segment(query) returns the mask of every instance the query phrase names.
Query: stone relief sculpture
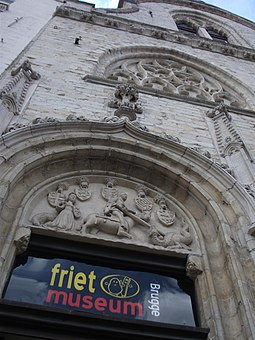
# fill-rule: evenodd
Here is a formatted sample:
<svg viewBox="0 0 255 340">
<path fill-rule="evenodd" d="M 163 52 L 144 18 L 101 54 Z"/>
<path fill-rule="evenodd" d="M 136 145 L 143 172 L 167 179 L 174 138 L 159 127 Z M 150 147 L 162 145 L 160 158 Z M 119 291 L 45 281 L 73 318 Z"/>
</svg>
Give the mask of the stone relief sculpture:
<svg viewBox="0 0 255 340">
<path fill-rule="evenodd" d="M 69 185 L 67 183 L 63 182 L 62 182 L 58 184 L 57 189 L 56 191 L 52 192 L 49 193 L 47 197 L 48 201 L 49 205 L 57 209 L 58 211 L 63 209 L 65 207 L 66 199 L 66 195 L 65 191 L 67 190 Z"/>
<path fill-rule="evenodd" d="M 173 249 L 180 249 L 182 248 L 190 250 L 192 249 L 188 246 L 193 242 L 192 237 L 189 231 L 189 227 L 184 221 L 181 225 L 181 229 L 179 233 L 173 232 L 169 232 L 165 234 L 164 234 L 160 232 L 155 228 L 153 228 L 150 234 L 150 239 L 153 245 L 156 245 L 168 248 L 169 247 Z"/>
<path fill-rule="evenodd" d="M 78 207 L 75 205 L 77 197 L 75 193 L 71 192 L 68 196 L 67 200 L 65 202 L 64 207 L 53 221 L 48 222 L 44 225 L 47 227 L 60 229 L 65 230 L 73 230 L 76 228 L 75 219 L 77 219 L 81 217 L 81 213 Z"/>
<path fill-rule="evenodd" d="M 170 58 L 150 58 L 132 58 L 125 60 L 121 63 L 114 64 L 107 72 L 107 78 L 113 80 L 124 83 L 132 83 L 135 85 L 160 91 L 167 92 L 173 94 L 178 94 L 187 97 L 192 97 L 197 99 L 219 103 L 222 101 L 229 106 L 238 107 L 244 107 L 247 105 L 240 95 L 236 94 L 232 94 L 231 90 L 217 80 L 213 78 L 208 74 L 203 73 L 188 65 Z"/>
<path fill-rule="evenodd" d="M 190 251 L 194 240 L 189 224 L 185 221 L 181 215 L 171 208 L 172 204 L 163 195 L 155 193 L 142 184 L 136 185 L 132 184 L 132 187 L 119 185 L 116 179 L 111 177 L 103 178 L 98 182 L 98 178 L 92 181 L 86 176 L 80 176 L 76 178 L 60 182 L 56 186 L 56 190 L 48 192 L 39 202 L 40 208 L 39 212 L 35 206 L 33 215 L 26 218 L 27 221 L 31 221 L 33 227 L 55 230 L 57 232 L 66 232 L 84 237 L 100 238 L 108 240 L 116 240 L 141 244 L 150 247 L 161 247 L 168 250 Z"/>
<path fill-rule="evenodd" d="M 168 227 L 172 225 L 174 223 L 175 219 L 175 212 L 172 211 L 168 209 L 167 203 L 164 197 L 159 195 L 155 197 L 155 201 L 159 206 L 159 207 L 156 212 L 157 212 L 157 216 L 160 222 L 164 225 Z"/>
<path fill-rule="evenodd" d="M 149 221 L 151 217 L 151 214 L 153 206 L 153 201 L 149 198 L 147 196 L 148 191 L 146 187 L 142 185 L 138 185 L 136 188 L 137 192 L 137 196 L 135 199 L 135 204 L 138 210 L 142 211 L 141 212 L 144 220 Z"/>
<path fill-rule="evenodd" d="M 93 214 L 87 216 L 84 221 L 84 225 L 79 228 L 81 231 L 83 227 L 83 233 L 90 233 L 93 227 L 108 234 L 131 239 L 132 237 L 129 232 L 134 223 L 133 223 L 132 219 L 128 218 L 126 215 L 128 211 L 132 212 L 126 207 L 125 202 L 127 199 L 127 195 L 125 192 L 121 192 L 118 196 L 114 195 L 110 196 L 108 201 L 101 215 L 97 213 Z"/>
<path fill-rule="evenodd" d="M 80 186 L 79 187 L 75 189 L 75 193 L 77 197 L 80 201 L 84 201 L 88 200 L 91 196 L 92 193 L 91 192 L 89 189 L 89 181 L 87 177 L 83 176 L 79 178 L 78 179 L 76 183 Z"/>
<path fill-rule="evenodd" d="M 127 84 L 120 84 L 116 86 L 114 97 L 114 98 L 111 99 L 108 105 L 112 108 L 117 108 L 117 109 L 114 113 L 115 116 L 121 117 L 125 117 L 129 118 L 130 121 L 136 120 L 136 114 L 142 113 L 142 108 L 138 100 L 139 97 L 138 92 L 135 86 Z"/>
</svg>

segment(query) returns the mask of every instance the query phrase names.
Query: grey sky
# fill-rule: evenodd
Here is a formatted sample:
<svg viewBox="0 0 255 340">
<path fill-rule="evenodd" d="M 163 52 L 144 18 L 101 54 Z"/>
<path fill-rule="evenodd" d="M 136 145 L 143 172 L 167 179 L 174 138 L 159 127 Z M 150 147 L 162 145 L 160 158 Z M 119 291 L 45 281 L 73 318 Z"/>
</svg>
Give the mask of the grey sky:
<svg viewBox="0 0 255 340">
<path fill-rule="evenodd" d="M 231 12 L 239 15 L 250 20 L 255 21 L 255 0 L 207 0 L 203 2 L 205 2 L 227 10 Z M 93 3 L 98 7 L 113 8 L 117 8 L 119 0 L 87 0 L 87 2 L 89 2 Z"/>
</svg>

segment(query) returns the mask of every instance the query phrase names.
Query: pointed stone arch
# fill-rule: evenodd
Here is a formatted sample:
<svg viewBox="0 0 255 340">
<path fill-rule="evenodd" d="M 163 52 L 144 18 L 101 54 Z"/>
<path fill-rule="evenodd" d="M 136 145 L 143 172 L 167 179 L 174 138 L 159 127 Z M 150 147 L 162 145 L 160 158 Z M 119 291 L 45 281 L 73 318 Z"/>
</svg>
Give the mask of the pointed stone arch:
<svg viewBox="0 0 255 340">
<path fill-rule="evenodd" d="M 116 83 L 125 82 L 135 83 L 138 87 L 140 92 L 146 91 L 153 94 L 164 93 L 175 98 L 185 98 L 187 101 L 192 100 L 201 104 L 206 103 L 210 105 L 213 103 L 218 103 L 222 101 L 233 108 L 250 109 L 255 108 L 255 101 L 252 91 L 231 75 L 217 67 L 196 57 L 191 56 L 179 51 L 165 48 L 160 48 L 145 46 L 134 46 L 130 47 L 112 49 L 102 55 L 99 59 L 93 75 Z M 150 65 L 158 70 L 150 72 Z M 180 73 L 180 79 L 176 73 Z M 163 75 L 168 72 L 165 77 Z"/>
<path fill-rule="evenodd" d="M 189 218 L 198 238 L 202 274 L 196 278 L 199 311 L 203 326 L 210 326 L 212 336 L 221 339 L 244 336 L 248 338 L 254 336 L 254 306 L 252 298 L 254 278 L 249 268 L 254 265 L 252 258 L 252 249 L 254 249 L 254 238 L 248 234 L 249 227 L 254 221 L 254 203 L 246 192 L 233 178 L 207 158 L 180 144 L 140 130 L 125 121 L 114 123 L 84 122 L 47 123 L 20 129 L 2 137 L 0 170 L 1 178 L 1 265 L 1 288 L 2 290 L 12 263 L 16 249 L 14 241 L 18 244 L 17 235 L 19 229 L 27 226 L 21 224 L 21 216 L 29 201 L 45 186 L 68 177 L 82 174 L 113 176 L 124 181 L 133 181 L 146 185 L 150 190 L 154 190 L 172 199 Z M 21 233 L 23 240 L 27 240 L 26 235 Z M 127 243 L 116 245 L 128 247 Z M 189 254 L 197 257 L 196 251 Z"/>
</svg>

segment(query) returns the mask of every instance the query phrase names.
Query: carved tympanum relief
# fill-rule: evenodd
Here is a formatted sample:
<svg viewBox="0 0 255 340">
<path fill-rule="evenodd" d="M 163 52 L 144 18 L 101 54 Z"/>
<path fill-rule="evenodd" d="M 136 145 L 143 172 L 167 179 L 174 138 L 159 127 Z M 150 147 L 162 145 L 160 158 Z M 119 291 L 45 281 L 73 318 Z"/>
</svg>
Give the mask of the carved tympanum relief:
<svg viewBox="0 0 255 340">
<path fill-rule="evenodd" d="M 109 177 L 90 177 L 80 176 L 57 183 L 49 188 L 45 188 L 38 196 L 32 199 L 24 213 L 22 225 L 48 229 L 58 232 L 65 232 L 83 237 L 98 238 L 136 243 L 151 247 L 162 247 L 170 250 L 185 251 L 197 250 L 193 230 L 181 210 L 167 198 L 141 184 L 137 185 L 133 182 Z"/>
<path fill-rule="evenodd" d="M 244 108 L 246 105 L 245 101 L 236 93 L 209 75 L 201 72 L 190 66 L 184 64 L 184 63 L 168 58 L 146 58 L 140 59 L 136 58 L 132 58 L 114 64 L 108 68 L 106 78 L 123 83 L 129 82 L 142 87 L 163 91 L 170 93 L 218 103 L 224 101 L 225 104 L 230 106 Z"/>
</svg>

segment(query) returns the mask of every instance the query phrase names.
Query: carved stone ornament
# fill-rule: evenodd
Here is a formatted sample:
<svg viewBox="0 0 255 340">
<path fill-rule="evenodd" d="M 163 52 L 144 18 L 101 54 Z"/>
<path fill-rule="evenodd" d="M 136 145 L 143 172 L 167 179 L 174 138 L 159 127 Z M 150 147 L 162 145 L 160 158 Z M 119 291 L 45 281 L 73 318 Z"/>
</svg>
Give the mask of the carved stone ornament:
<svg viewBox="0 0 255 340">
<path fill-rule="evenodd" d="M 217 106 L 212 110 L 207 112 L 206 115 L 213 120 L 215 132 L 216 137 L 218 146 L 222 157 L 233 154 L 235 152 L 240 150 L 244 145 L 242 140 L 232 123 L 232 119 L 225 104 L 221 102 L 221 104 Z"/>
<path fill-rule="evenodd" d="M 127 59 L 120 63 L 113 64 L 111 68 L 107 72 L 107 78 L 116 81 L 124 83 L 129 83 L 158 91 L 169 92 L 167 93 L 189 97 L 196 98 L 200 100 L 209 101 L 217 103 L 223 102 L 227 105 L 234 107 L 245 107 L 246 104 L 242 97 L 238 94 L 233 95 L 231 90 L 210 75 L 200 71 L 186 64 L 164 56 L 152 58 L 152 57 L 138 59 L 134 58 Z"/>
<path fill-rule="evenodd" d="M 77 116 L 73 114 L 70 114 L 66 119 L 66 121 L 90 121 L 84 116 Z"/>
<path fill-rule="evenodd" d="M 3 134 L 4 134 L 15 131 L 24 127 L 26 127 L 26 125 L 21 123 L 16 122 L 16 123 L 11 124 L 4 132 Z"/>
<path fill-rule="evenodd" d="M 49 123 L 53 123 L 58 122 L 58 119 L 52 117 L 48 117 L 42 118 L 43 117 L 38 117 L 36 118 L 32 121 L 33 126 L 34 125 L 36 124 Z"/>
<path fill-rule="evenodd" d="M 39 80 L 40 76 L 39 73 L 35 72 L 32 68 L 31 64 L 29 60 L 25 60 L 18 68 L 14 69 L 11 73 L 12 78 L 9 81 L 0 91 L 0 99 L 2 103 L 7 110 L 15 115 L 19 114 L 26 98 L 27 92 L 29 88 L 33 81 Z"/>
<path fill-rule="evenodd" d="M 30 228 L 26 228 L 20 227 L 22 228 L 19 228 L 15 236 L 14 243 L 16 247 L 16 254 L 18 255 L 23 253 L 26 251 L 30 240 L 31 232 Z"/>
<path fill-rule="evenodd" d="M 124 119 L 116 116 L 109 116 L 111 117 L 106 116 L 102 118 L 101 121 L 101 122 L 110 123 L 115 123 L 119 122 L 123 120 Z"/>
<path fill-rule="evenodd" d="M 209 151 L 205 150 L 202 148 L 198 146 L 194 147 L 191 147 L 191 149 L 197 152 L 210 159 L 211 159 L 211 153 L 210 155 Z"/>
<path fill-rule="evenodd" d="M 52 192 L 49 193 L 47 199 L 48 197 L 48 203 L 53 207 L 57 209 L 61 210 L 65 207 L 66 201 L 66 197 L 67 199 L 65 192 L 68 188 L 68 184 L 66 183 L 60 183 L 58 186 L 56 191 Z"/>
<path fill-rule="evenodd" d="M 143 131 L 148 132 L 149 132 L 149 130 L 145 125 L 141 125 L 141 124 L 140 122 L 136 120 L 137 121 L 132 121 L 131 124 L 137 128 Z"/>
<path fill-rule="evenodd" d="M 151 232 L 150 233 L 150 239 L 152 244 L 155 245 L 161 246 L 166 248 L 177 249 L 181 249 L 183 248 L 189 250 L 192 248 L 188 247 L 192 242 L 192 237 L 189 231 L 189 227 L 186 223 L 182 223 L 180 232 L 176 233 L 177 232 L 171 232 L 163 233 L 156 229 L 157 228 L 152 228 Z"/>
<path fill-rule="evenodd" d="M 200 257 L 196 256 L 189 255 L 188 258 L 188 260 L 186 266 L 186 270 L 187 276 L 194 280 L 196 279 L 198 275 L 202 274 L 203 270 L 202 269 L 201 261 Z"/>
<path fill-rule="evenodd" d="M 91 191 L 89 189 L 89 181 L 87 177 L 83 176 L 77 180 L 77 185 L 78 183 L 79 187 L 75 189 L 75 192 L 77 197 L 80 201 L 84 201 L 88 200 L 91 196 Z"/>
<path fill-rule="evenodd" d="M 244 185 L 244 187 L 248 193 L 251 197 L 255 198 L 255 193 L 254 186 L 252 185 Z"/>
<path fill-rule="evenodd" d="M 141 211 L 151 211 L 153 206 L 153 201 L 145 195 L 148 193 L 148 189 L 144 186 L 142 185 L 138 185 L 136 189 L 137 191 L 137 198 L 135 198 L 136 207 Z"/>
<path fill-rule="evenodd" d="M 33 214 L 26 217 L 22 224 L 40 228 L 53 230 L 57 232 L 63 232 L 78 235 L 82 237 L 101 238 L 107 240 L 115 240 L 135 243 L 149 247 L 160 247 L 169 250 L 189 252 L 195 245 L 191 230 L 191 226 L 183 220 L 182 216 L 169 208 L 172 204 L 162 195 L 160 195 L 141 184 L 137 185 L 132 182 L 132 185 L 123 186 L 123 179 L 117 181 L 116 178 L 99 176 L 92 177 L 88 176 L 80 176 L 55 185 L 57 190 L 45 192 L 44 197 L 38 196 L 38 203 L 36 199 L 31 202 Z"/>
<path fill-rule="evenodd" d="M 102 197 L 107 201 L 117 198 L 119 193 L 117 188 L 114 186 L 118 183 L 117 182 L 115 179 L 111 178 L 106 178 L 105 183 L 106 181 L 106 185 L 102 190 Z"/>
<path fill-rule="evenodd" d="M 175 142 L 180 143 L 181 143 L 181 139 L 175 136 L 170 135 L 165 133 L 164 131 L 162 134 L 162 137 Z"/>
<path fill-rule="evenodd" d="M 155 201 L 158 205 L 159 207 L 157 210 L 157 216 L 160 222 L 164 225 L 168 227 L 172 225 L 175 221 L 175 212 L 172 211 L 168 209 L 167 203 L 164 197 L 162 196 L 156 196 Z"/>
<path fill-rule="evenodd" d="M 117 109 L 114 113 L 114 115 L 120 118 L 122 117 L 126 117 L 131 121 L 136 120 L 136 114 L 138 113 L 142 113 L 142 109 L 140 104 L 138 101 L 138 92 L 136 88 L 132 85 L 125 84 L 121 84 L 116 86 L 114 97 L 109 103 L 109 107 L 113 108 L 117 108 Z"/>
</svg>

